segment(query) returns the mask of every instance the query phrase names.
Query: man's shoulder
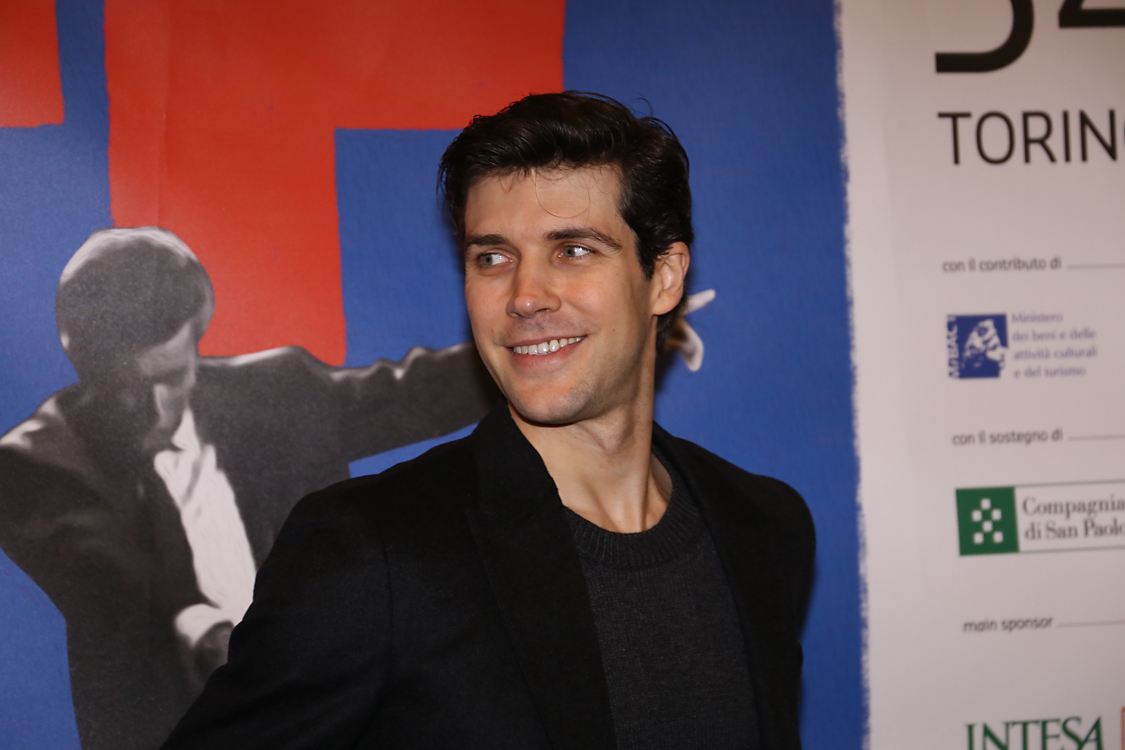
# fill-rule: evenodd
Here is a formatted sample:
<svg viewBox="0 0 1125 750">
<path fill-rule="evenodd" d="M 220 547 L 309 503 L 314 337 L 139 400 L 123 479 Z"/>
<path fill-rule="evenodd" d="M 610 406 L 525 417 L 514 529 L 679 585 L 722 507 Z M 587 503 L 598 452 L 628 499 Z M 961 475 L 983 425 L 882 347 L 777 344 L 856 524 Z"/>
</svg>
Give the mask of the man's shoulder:
<svg viewBox="0 0 1125 750">
<path fill-rule="evenodd" d="M 784 481 L 768 476 L 751 472 L 691 441 L 664 433 L 675 448 L 676 453 L 695 467 L 720 474 L 723 478 L 749 490 L 787 499 L 803 501 L 798 493 Z"/>
<path fill-rule="evenodd" d="M 289 346 L 244 355 L 200 358 L 197 384 L 192 394 L 192 404 L 204 430 L 213 428 L 216 419 L 241 420 L 240 427 L 255 425 L 250 430 L 262 429 L 261 424 L 276 425 L 271 429 L 281 429 L 293 418 L 322 413 L 331 406 L 331 367 L 318 359 L 302 347 Z"/>
<path fill-rule="evenodd" d="M 311 494 L 298 503 L 291 515 L 291 522 L 304 523 L 329 516 L 339 521 L 377 524 L 381 530 L 404 524 L 414 526 L 437 522 L 455 516 L 463 516 L 463 509 L 472 503 L 475 496 L 476 474 L 468 437 L 436 446 L 417 458 L 396 465 L 379 474 L 348 479 Z"/>
<path fill-rule="evenodd" d="M 701 484 L 724 496 L 715 498 L 718 502 L 734 502 L 750 505 L 759 513 L 784 523 L 807 527 L 811 534 L 813 524 L 811 514 L 803 497 L 792 487 L 784 481 L 768 476 L 747 471 L 734 463 L 691 441 L 673 436 L 664 432 L 664 441 L 672 447 L 676 456 L 683 464 L 682 468 L 697 485 Z"/>
<path fill-rule="evenodd" d="M 47 398 L 30 416 L 10 429 L 0 437 L 0 449 L 29 453 L 49 451 L 62 442 L 69 442 L 75 438 L 61 407 L 62 398 L 69 389 L 64 389 Z"/>
<path fill-rule="evenodd" d="M 268 378 L 289 375 L 315 375 L 330 368 L 301 346 L 286 346 L 242 355 L 230 356 L 211 356 L 201 357 L 199 361 L 200 377 L 205 380 L 212 379 L 219 381 L 230 379 L 242 379 L 257 377 Z"/>
<path fill-rule="evenodd" d="M 75 432 L 68 417 L 65 405 L 73 393 L 74 385 L 49 396 L 29 417 L 0 436 L 0 466 L 4 467 L 6 473 L 28 471 L 42 473 L 59 472 L 72 475 L 87 483 L 96 485 L 101 478 L 101 469 L 93 459 L 86 441 Z"/>
</svg>

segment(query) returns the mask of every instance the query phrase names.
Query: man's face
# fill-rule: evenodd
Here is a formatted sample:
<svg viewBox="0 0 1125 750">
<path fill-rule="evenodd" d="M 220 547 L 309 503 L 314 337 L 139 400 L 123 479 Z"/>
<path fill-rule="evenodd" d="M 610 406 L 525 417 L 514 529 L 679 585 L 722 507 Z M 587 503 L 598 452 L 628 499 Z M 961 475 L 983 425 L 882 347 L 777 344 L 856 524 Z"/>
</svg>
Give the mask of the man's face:
<svg viewBox="0 0 1125 750">
<path fill-rule="evenodd" d="M 186 410 L 191 392 L 195 384 L 198 365 L 197 344 L 193 321 L 189 321 L 167 341 L 123 357 L 112 366 L 99 371 L 92 382 L 83 381 L 95 399 L 105 439 L 123 444 L 120 448 L 134 451 L 153 452 L 167 447 Z"/>
<path fill-rule="evenodd" d="M 674 308 L 680 297 L 688 250 L 680 242 L 673 246 L 678 256 L 670 270 L 667 261 L 659 261 L 656 274 L 646 280 L 637 258 L 634 234 L 618 212 L 620 178 L 616 169 L 605 167 L 540 171 L 524 175 L 491 176 L 469 190 L 466 208 L 465 292 L 469 316 L 482 359 L 515 411 L 526 421 L 542 424 L 569 424 L 650 402 L 655 358 L 655 330 L 657 316 Z"/>
</svg>

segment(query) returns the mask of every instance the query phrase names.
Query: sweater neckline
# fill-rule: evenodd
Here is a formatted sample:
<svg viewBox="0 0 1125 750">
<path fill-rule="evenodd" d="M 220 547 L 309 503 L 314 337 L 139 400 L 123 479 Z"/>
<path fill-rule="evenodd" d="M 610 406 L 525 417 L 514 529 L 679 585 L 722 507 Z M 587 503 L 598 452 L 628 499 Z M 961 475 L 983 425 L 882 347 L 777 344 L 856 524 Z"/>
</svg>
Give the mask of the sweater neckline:
<svg viewBox="0 0 1125 750">
<path fill-rule="evenodd" d="M 668 505 L 659 521 L 647 530 L 631 533 L 613 532 L 597 526 L 569 508 L 564 508 L 580 557 L 595 564 L 618 568 L 643 568 L 657 566 L 679 557 L 694 548 L 698 543 L 703 527 L 698 508 L 681 478 L 670 463 L 654 448 L 654 454 L 669 472 L 673 486 Z"/>
</svg>

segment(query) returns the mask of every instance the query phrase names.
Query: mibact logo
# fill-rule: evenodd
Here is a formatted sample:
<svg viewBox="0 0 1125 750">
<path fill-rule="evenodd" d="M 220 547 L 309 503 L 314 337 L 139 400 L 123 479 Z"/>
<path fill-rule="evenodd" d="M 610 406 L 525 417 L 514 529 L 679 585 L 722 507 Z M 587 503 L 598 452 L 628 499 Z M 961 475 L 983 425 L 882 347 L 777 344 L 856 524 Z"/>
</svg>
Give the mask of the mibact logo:
<svg viewBox="0 0 1125 750">
<path fill-rule="evenodd" d="M 1101 716 L 1097 717 L 1091 722 L 1079 715 L 1065 718 L 1045 718 L 974 724 L 967 724 L 967 750 L 1105 750 L 1102 735 Z"/>
<path fill-rule="evenodd" d="M 1008 349 L 1007 315 L 1002 314 L 983 315 L 947 315 L 946 338 L 948 373 L 950 377 L 959 379 L 976 378 L 998 378 L 1003 370 Z"/>
</svg>

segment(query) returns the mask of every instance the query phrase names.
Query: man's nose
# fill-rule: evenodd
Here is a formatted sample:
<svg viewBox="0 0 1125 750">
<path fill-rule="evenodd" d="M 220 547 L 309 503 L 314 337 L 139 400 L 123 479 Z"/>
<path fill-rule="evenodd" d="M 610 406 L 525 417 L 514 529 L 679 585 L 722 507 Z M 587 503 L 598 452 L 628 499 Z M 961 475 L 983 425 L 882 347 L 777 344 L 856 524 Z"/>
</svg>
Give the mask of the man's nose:
<svg viewBox="0 0 1125 750">
<path fill-rule="evenodd" d="M 514 275 L 512 292 L 507 311 L 510 316 L 529 318 L 541 313 L 558 311 L 561 301 L 556 289 L 557 285 L 548 263 L 521 262 Z"/>
<path fill-rule="evenodd" d="M 177 390 L 167 384 L 157 383 L 152 386 L 151 393 L 151 403 L 155 412 L 156 426 L 164 428 L 172 428 L 171 422 L 179 417 L 182 410 L 182 400 Z"/>
</svg>

